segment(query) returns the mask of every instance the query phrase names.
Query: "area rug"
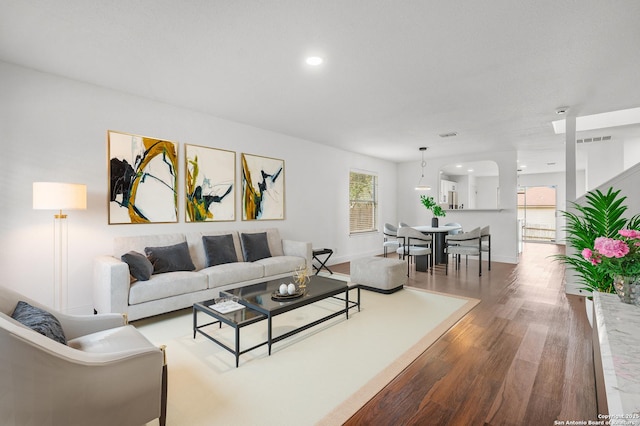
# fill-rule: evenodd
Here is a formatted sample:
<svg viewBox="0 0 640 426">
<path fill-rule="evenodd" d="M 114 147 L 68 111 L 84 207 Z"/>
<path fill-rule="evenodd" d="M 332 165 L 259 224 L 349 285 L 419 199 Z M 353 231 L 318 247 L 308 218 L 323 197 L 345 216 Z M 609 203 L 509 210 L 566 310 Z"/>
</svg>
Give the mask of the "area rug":
<svg viewBox="0 0 640 426">
<path fill-rule="evenodd" d="M 480 301 L 406 288 L 390 295 L 361 291 L 361 311 L 352 308 L 348 321 L 343 315 L 275 344 L 269 357 L 265 346 L 241 356 L 239 369 L 235 367 L 235 357 L 200 334 L 193 339 L 192 325 L 193 317 L 190 309 L 138 321 L 133 324 L 154 343 L 167 345 L 169 381 L 167 425 L 339 425 L 345 421 Z M 343 307 L 345 302 L 330 299 L 274 317 L 274 335 L 278 335 Z M 266 321 L 241 329 L 241 347 L 246 348 L 266 339 Z M 230 345 L 233 341 L 233 328 L 212 326 L 207 330 Z M 200 323 L 209 318 L 200 316 Z M 349 298 L 356 297 L 353 290 Z M 349 279 L 335 274 L 336 278 Z"/>
</svg>

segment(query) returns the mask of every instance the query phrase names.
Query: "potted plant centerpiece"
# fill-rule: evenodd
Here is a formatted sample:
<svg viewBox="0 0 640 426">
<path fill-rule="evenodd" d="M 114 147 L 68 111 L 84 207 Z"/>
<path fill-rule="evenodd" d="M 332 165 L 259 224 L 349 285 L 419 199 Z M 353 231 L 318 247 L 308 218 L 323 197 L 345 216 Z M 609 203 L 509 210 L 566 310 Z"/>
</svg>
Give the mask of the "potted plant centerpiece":
<svg viewBox="0 0 640 426">
<path fill-rule="evenodd" d="M 604 272 L 611 280 L 613 287 L 623 302 L 633 304 L 638 304 L 640 285 L 640 231 L 632 229 L 623 229 L 618 231 L 618 235 L 612 238 L 602 237 L 597 237 L 594 242 L 593 249 L 589 248 L 582 249 L 582 256 L 599 270 Z"/>
<path fill-rule="evenodd" d="M 438 217 L 442 217 L 446 216 L 446 212 L 442 208 L 434 199 L 434 197 L 430 196 L 421 195 L 420 198 L 421 202 L 427 210 L 431 210 L 433 214 L 432 223 L 432 227 L 438 227 Z"/>
<path fill-rule="evenodd" d="M 630 282 L 640 278 L 640 214 L 627 219 L 622 216 L 628 207 L 622 203 L 627 197 L 619 196 L 620 190 L 615 191 L 610 187 L 606 194 L 598 190 L 586 193 L 586 206 L 573 203 L 577 213 L 562 211 L 561 213 L 566 219 L 566 244 L 573 249 L 573 253 L 554 256 L 575 271 L 584 290 L 608 293 L 616 293 L 616 285 L 621 289 Z M 623 279 L 615 277 L 627 277 Z"/>
</svg>

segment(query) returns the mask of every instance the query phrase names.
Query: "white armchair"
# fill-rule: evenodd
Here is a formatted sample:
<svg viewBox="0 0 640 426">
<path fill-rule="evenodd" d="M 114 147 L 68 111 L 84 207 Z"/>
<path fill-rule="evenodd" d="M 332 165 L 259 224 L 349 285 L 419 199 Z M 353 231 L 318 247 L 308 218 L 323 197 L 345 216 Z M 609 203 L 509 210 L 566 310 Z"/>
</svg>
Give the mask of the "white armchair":
<svg viewBox="0 0 640 426">
<path fill-rule="evenodd" d="M 166 361 L 163 348 L 154 346 L 119 314 L 85 315 L 67 315 L 55 311 L 0 285 L 0 395 L 0 411 L 4 425 L 142 425 L 157 418 L 162 426 L 166 418 Z M 19 300 L 49 312 L 59 321 L 67 341 L 67 345 L 53 340 L 23 325 L 11 316 Z"/>
</svg>

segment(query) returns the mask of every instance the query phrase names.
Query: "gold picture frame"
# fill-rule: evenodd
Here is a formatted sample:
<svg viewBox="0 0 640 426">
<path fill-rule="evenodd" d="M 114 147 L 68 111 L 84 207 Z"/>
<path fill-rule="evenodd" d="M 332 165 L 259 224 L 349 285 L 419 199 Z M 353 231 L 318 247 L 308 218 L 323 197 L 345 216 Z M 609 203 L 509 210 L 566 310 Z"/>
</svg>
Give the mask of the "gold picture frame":
<svg viewBox="0 0 640 426">
<path fill-rule="evenodd" d="M 241 179 L 242 203 L 242 220 L 285 220 L 285 179 L 284 160 L 243 153 L 241 153 L 241 166 L 242 174 Z"/>
<path fill-rule="evenodd" d="M 185 223 L 217 221 L 235 221 L 235 199 L 236 153 L 237 152 L 189 144 L 185 144 Z"/>
<path fill-rule="evenodd" d="M 109 182 L 108 223 L 113 224 L 178 223 L 177 204 L 178 144 L 174 142 L 111 130 L 107 132 L 108 156 L 108 178 Z"/>
</svg>

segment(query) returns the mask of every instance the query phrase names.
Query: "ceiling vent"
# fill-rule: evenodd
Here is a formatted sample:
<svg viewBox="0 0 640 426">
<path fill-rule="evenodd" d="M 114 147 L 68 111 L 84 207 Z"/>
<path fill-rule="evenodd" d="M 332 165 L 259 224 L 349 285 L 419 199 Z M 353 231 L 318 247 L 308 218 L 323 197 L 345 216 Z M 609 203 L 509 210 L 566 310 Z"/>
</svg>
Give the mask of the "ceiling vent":
<svg viewBox="0 0 640 426">
<path fill-rule="evenodd" d="M 577 139 L 576 143 L 589 143 L 596 142 L 607 141 L 611 140 L 612 137 L 610 136 L 603 136 L 601 137 L 585 138 L 581 139 Z"/>
<path fill-rule="evenodd" d="M 458 133 L 456 132 L 448 132 L 450 133 L 445 133 L 439 134 L 440 137 L 445 138 L 457 136 Z"/>
</svg>

